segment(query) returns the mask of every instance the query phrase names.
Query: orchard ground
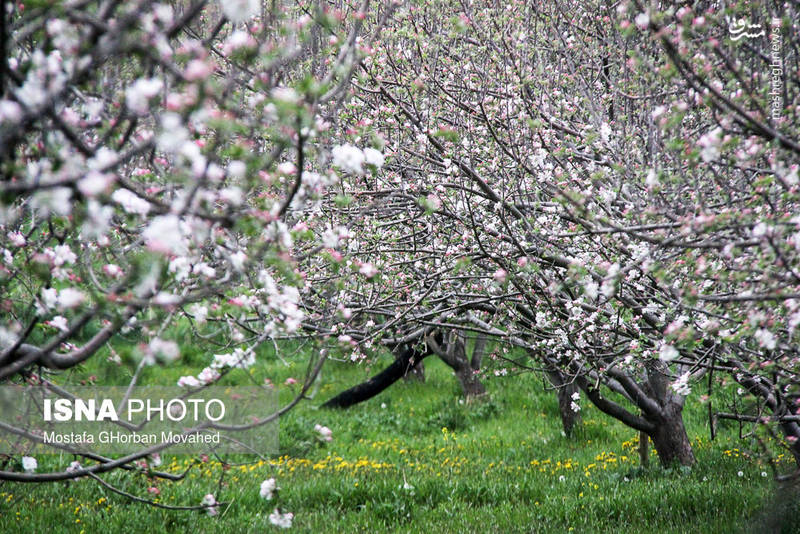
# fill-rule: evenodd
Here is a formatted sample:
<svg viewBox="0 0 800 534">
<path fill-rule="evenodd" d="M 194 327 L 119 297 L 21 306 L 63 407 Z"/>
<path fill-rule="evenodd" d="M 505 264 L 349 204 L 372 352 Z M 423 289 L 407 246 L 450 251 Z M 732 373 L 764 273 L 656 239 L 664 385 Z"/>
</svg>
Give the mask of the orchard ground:
<svg viewBox="0 0 800 534">
<path fill-rule="evenodd" d="M 293 532 L 761 532 L 763 518 L 776 515 L 777 497 L 768 466 L 745 454 L 735 425 L 722 426 L 716 439 L 710 442 L 704 406 L 690 402 L 686 419 L 698 462 L 694 468 L 664 470 L 654 455 L 647 469 L 640 466 L 637 434 L 583 403 L 583 424 L 571 439 L 562 435 L 555 396 L 534 373 L 486 379 L 490 399 L 465 405 L 451 371 L 438 361 L 427 361 L 427 382 L 401 382 L 370 401 L 342 412 L 317 408 L 325 399 L 369 376 L 366 368 L 328 361 L 312 398 L 281 419 L 281 453 L 266 461 L 224 467 L 213 458 L 192 468 L 186 480 L 177 483 L 157 482 L 116 471 L 105 476 L 123 490 L 167 504 L 199 504 L 205 494 L 213 492 L 217 500 L 226 503 L 215 518 L 201 512 L 167 511 L 136 503 L 108 491 L 90 479 L 42 486 L 5 483 L 0 487 L 0 531 L 5 533 L 186 532 L 260 532 L 280 530 L 267 521 L 275 506 L 294 514 Z M 249 371 L 258 382 L 269 376 L 276 385 L 291 377 L 302 380 L 303 365 L 270 360 L 274 363 L 259 363 Z M 175 366 L 145 371 L 144 383 L 170 384 L 202 363 L 203 354 L 183 360 L 187 367 Z M 127 366 L 74 369 L 71 380 L 93 378 L 103 385 L 127 379 Z M 179 472 L 187 468 L 194 457 L 164 455 L 162 469 Z M 261 481 L 274 476 L 281 490 L 272 502 L 259 496 Z M 69 464 L 72 457 L 39 456 L 39 467 L 50 471 Z M 329 443 L 317 438 L 316 423 L 332 428 L 333 440 Z M 248 377 L 234 374 L 224 380 L 242 384 Z M 291 387 L 280 386 L 284 402 L 292 397 Z M 783 468 L 791 469 L 788 459 L 782 458 Z M 378 361 L 369 373 L 389 361 Z"/>
</svg>

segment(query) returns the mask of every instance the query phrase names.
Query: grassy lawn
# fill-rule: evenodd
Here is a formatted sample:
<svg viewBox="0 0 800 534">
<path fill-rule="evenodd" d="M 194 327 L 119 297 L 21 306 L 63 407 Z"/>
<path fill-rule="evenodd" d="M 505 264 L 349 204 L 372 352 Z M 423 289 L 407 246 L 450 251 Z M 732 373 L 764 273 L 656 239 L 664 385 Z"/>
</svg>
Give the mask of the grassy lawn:
<svg viewBox="0 0 800 534">
<path fill-rule="evenodd" d="M 490 400 L 470 405 L 460 403 L 458 386 L 451 372 L 441 362 L 428 360 L 426 383 L 399 383 L 371 401 L 342 412 L 317 409 L 325 399 L 368 376 L 366 369 L 335 362 L 327 363 L 314 399 L 302 404 L 281 421 L 281 453 L 266 461 L 224 467 L 213 459 L 193 467 L 186 480 L 176 484 L 113 472 L 106 479 L 129 492 L 149 498 L 148 487 L 158 487 L 158 500 L 170 504 L 198 504 L 207 492 L 228 503 L 215 518 L 202 513 L 166 511 L 127 501 L 89 480 L 40 486 L 0 484 L 0 532 L 149 532 L 251 532 L 278 531 L 267 519 L 276 505 L 295 514 L 294 532 L 742 532 L 760 531 L 761 517 L 776 499 L 767 467 L 741 453 L 735 426 L 724 429 L 711 443 L 701 407 L 695 401 L 686 417 L 698 461 L 694 469 L 663 470 L 654 455 L 647 470 L 640 468 L 636 448 L 638 435 L 584 403 L 582 425 L 573 439 L 562 436 L 555 397 L 534 374 L 487 379 Z M 302 378 L 304 364 L 288 365 L 273 361 L 259 364 L 251 373 L 259 381 L 268 376 L 278 385 L 289 377 Z M 179 376 L 199 369 L 175 368 L 147 370 L 144 382 L 170 384 Z M 281 489 L 276 501 L 267 502 L 258 495 L 261 481 L 275 476 Z M 71 457 L 39 456 L 40 471 L 65 468 Z M 165 456 L 162 469 L 181 471 L 193 460 L 184 456 Z M 102 385 L 122 380 L 127 371 L 124 365 L 97 378 Z M 318 423 L 333 429 L 333 441 L 327 444 L 316 438 L 313 426 Z M 82 368 L 81 376 L 101 373 L 99 369 Z M 291 391 L 285 387 L 281 398 L 290 399 Z"/>
</svg>

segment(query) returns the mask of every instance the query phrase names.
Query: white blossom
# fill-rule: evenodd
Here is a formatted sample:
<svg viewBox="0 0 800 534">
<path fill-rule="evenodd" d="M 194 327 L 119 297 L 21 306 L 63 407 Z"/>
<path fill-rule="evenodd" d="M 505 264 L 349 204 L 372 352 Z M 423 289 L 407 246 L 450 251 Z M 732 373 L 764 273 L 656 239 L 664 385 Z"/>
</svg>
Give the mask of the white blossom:
<svg viewBox="0 0 800 534">
<path fill-rule="evenodd" d="M 234 160 L 228 163 L 228 174 L 231 178 L 240 179 L 245 178 L 247 168 L 245 163 L 239 160 Z"/>
<path fill-rule="evenodd" d="M 678 350 L 674 346 L 667 344 L 663 344 L 659 351 L 659 359 L 665 362 L 669 362 L 675 359 L 679 356 Z"/>
<path fill-rule="evenodd" d="M 580 392 L 576 391 L 571 395 L 571 401 L 570 408 L 574 413 L 578 413 L 581 409 L 579 404 L 578 403 L 580 399 Z"/>
<path fill-rule="evenodd" d="M 237 271 L 241 271 L 244 269 L 244 265 L 247 259 L 246 254 L 242 251 L 238 251 L 230 255 L 229 260 L 231 264 Z"/>
<path fill-rule="evenodd" d="M 194 304 L 189 308 L 189 312 L 193 315 L 195 321 L 200 324 L 204 324 L 206 322 L 208 314 L 208 307 L 198 304 Z"/>
<path fill-rule="evenodd" d="M 22 460 L 22 466 L 24 470 L 28 473 L 33 473 L 37 469 L 38 465 L 37 460 L 33 457 L 27 456 L 23 456 L 21 462 Z"/>
<path fill-rule="evenodd" d="M 349 144 L 334 147 L 332 151 L 333 161 L 333 165 L 349 173 L 358 175 L 363 174 L 364 171 L 362 166 L 365 161 L 365 155 L 361 150 L 354 146 Z"/>
<path fill-rule="evenodd" d="M 68 322 L 65 317 L 59 315 L 54 317 L 49 321 L 49 325 L 63 332 L 69 332 Z"/>
<path fill-rule="evenodd" d="M 766 223 L 760 222 L 753 227 L 752 232 L 753 237 L 759 238 L 765 236 L 769 232 L 769 228 Z"/>
<path fill-rule="evenodd" d="M 169 340 L 164 340 L 160 338 L 153 338 L 147 347 L 151 354 L 160 359 L 170 362 L 174 361 L 180 357 L 180 350 L 176 342 Z"/>
<path fill-rule="evenodd" d="M 72 209 L 71 197 L 73 192 L 67 187 L 55 187 L 41 190 L 35 193 L 32 198 L 31 203 L 32 207 L 38 211 L 44 216 L 51 214 L 55 214 L 65 216 L 70 214 Z"/>
<path fill-rule="evenodd" d="M 192 388 L 199 387 L 201 384 L 200 380 L 196 377 L 192 376 L 181 376 L 177 382 L 177 387 L 185 387 Z"/>
<path fill-rule="evenodd" d="M 374 277 L 378 272 L 377 268 L 368 262 L 364 262 L 359 269 L 359 273 L 363 275 L 369 279 Z"/>
<path fill-rule="evenodd" d="M 187 143 L 189 146 L 184 152 L 194 150 L 199 151 L 198 147 L 189 140 L 189 132 L 183 124 L 183 120 L 179 114 L 172 112 L 166 112 L 161 114 L 160 118 L 161 126 L 161 131 L 156 140 L 159 150 L 171 154 L 179 153 Z"/>
<path fill-rule="evenodd" d="M 68 309 L 77 307 L 86 300 L 85 294 L 79 290 L 72 288 L 66 288 L 59 291 L 58 298 L 58 307 L 62 309 Z"/>
<path fill-rule="evenodd" d="M 701 157 L 704 162 L 710 162 L 716 160 L 720 155 L 719 145 L 721 144 L 721 138 L 722 132 L 721 128 L 718 127 L 704 135 L 698 140 L 698 145 L 702 148 L 701 153 Z"/>
<path fill-rule="evenodd" d="M 18 247 L 23 247 L 26 243 L 26 239 L 23 234 L 17 231 L 12 232 L 8 232 L 7 236 L 11 243 Z"/>
<path fill-rule="evenodd" d="M 585 295 L 590 299 L 594 299 L 599 295 L 598 290 L 599 288 L 597 283 L 593 281 L 589 276 L 584 279 L 584 284 L 583 286 Z"/>
<path fill-rule="evenodd" d="M 84 196 L 91 197 L 95 196 L 108 190 L 114 180 L 114 176 L 112 174 L 97 172 L 99 171 L 94 170 L 88 172 L 84 178 L 79 181 L 77 185 L 78 189 Z"/>
<path fill-rule="evenodd" d="M 114 212 L 114 207 L 103 205 L 94 199 L 90 199 L 87 205 L 87 218 L 81 228 L 82 235 L 88 238 L 100 239 L 105 235 L 109 228 Z"/>
<path fill-rule="evenodd" d="M 281 528 L 287 529 L 291 527 L 294 514 L 290 513 L 282 513 L 276 508 L 273 513 L 269 515 L 269 519 L 270 523 Z"/>
<path fill-rule="evenodd" d="M 210 367 L 206 367 L 198 374 L 197 378 L 204 384 L 208 384 L 214 382 L 220 378 L 220 374 L 217 370 Z"/>
<path fill-rule="evenodd" d="M 755 332 L 754 336 L 758 343 L 760 347 L 764 348 L 768 350 L 772 350 L 776 348 L 777 342 L 776 338 L 773 333 L 768 330 L 764 329 L 759 329 Z"/>
<path fill-rule="evenodd" d="M 0 125 L 7 122 L 17 124 L 22 118 L 22 109 L 19 104 L 11 100 L 0 100 Z"/>
<path fill-rule="evenodd" d="M 211 516 L 215 516 L 218 512 L 218 508 L 215 506 L 217 502 L 213 494 L 206 494 L 201 501 L 201 505 L 206 507 L 206 512 Z"/>
<path fill-rule="evenodd" d="M 271 96 L 276 100 L 290 104 L 297 104 L 300 100 L 300 96 L 294 88 L 288 87 L 274 87 L 271 92 Z"/>
<path fill-rule="evenodd" d="M 148 110 L 149 100 L 158 94 L 163 87 L 163 81 L 157 78 L 143 78 L 136 80 L 134 84 L 128 87 L 125 92 L 127 106 L 132 111 L 138 114 L 145 114 Z"/>
<path fill-rule="evenodd" d="M 127 213 L 145 215 L 149 212 L 151 206 L 149 202 L 141 198 L 132 192 L 126 189 L 117 189 L 111 196 L 112 200 L 118 203 Z"/>
<path fill-rule="evenodd" d="M 236 348 L 233 353 L 227 354 L 216 354 L 212 363 L 212 368 L 218 369 L 226 367 L 247 369 L 255 363 L 255 353 L 250 349 L 246 349 Z"/>
<path fill-rule="evenodd" d="M 672 385 L 671 383 L 671 388 L 678 394 L 684 396 L 689 396 L 691 389 L 688 383 L 689 377 L 689 371 L 681 375 Z"/>
<path fill-rule="evenodd" d="M 276 482 L 275 478 L 270 478 L 263 481 L 260 486 L 260 496 L 267 500 L 271 500 L 273 497 L 275 492 L 279 489 Z"/>
<path fill-rule="evenodd" d="M 67 244 L 59 245 L 54 248 L 51 253 L 53 266 L 61 266 L 65 264 L 73 264 L 77 259 L 76 255 Z"/>
<path fill-rule="evenodd" d="M 379 169 L 383 166 L 385 159 L 383 154 L 379 151 L 373 148 L 369 147 L 363 150 L 365 161 L 368 165 L 372 165 Z"/>
<path fill-rule="evenodd" d="M 179 218 L 173 214 L 169 214 L 156 217 L 152 220 L 147 228 L 143 231 L 142 235 L 149 249 L 167 254 L 181 254 L 186 252 L 186 247 L 185 240 L 182 235 Z"/>
<path fill-rule="evenodd" d="M 600 133 L 602 141 L 607 143 L 609 141 L 610 137 L 613 132 L 611 128 L 608 123 L 604 122 L 601 126 L 600 129 Z"/>
</svg>

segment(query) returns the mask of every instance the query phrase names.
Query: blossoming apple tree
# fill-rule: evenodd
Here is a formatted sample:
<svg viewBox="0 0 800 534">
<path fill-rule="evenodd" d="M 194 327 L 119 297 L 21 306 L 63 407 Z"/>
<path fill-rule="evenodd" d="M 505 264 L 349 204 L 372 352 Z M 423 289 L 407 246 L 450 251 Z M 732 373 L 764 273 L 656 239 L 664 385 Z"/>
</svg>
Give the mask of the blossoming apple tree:
<svg viewBox="0 0 800 534">
<path fill-rule="evenodd" d="M 0 69 L 0 313 L 0 382 L 44 383 L 68 389 L 68 370 L 92 358 L 119 365 L 119 344 L 136 343 L 139 361 L 130 384 L 134 385 L 142 367 L 177 360 L 186 348 L 171 337 L 177 324 L 191 327 L 194 348 L 214 355 L 200 374 L 181 378 L 179 384 L 191 389 L 215 383 L 222 375 L 251 365 L 260 344 L 297 332 L 306 318 L 301 295 L 311 290 L 299 265 L 342 236 L 327 233 L 318 205 L 326 190 L 340 181 L 332 162 L 346 166 L 359 156 L 375 169 L 383 158 L 376 150 L 333 146 L 326 133 L 351 76 L 393 6 L 380 6 L 370 32 L 360 33 L 370 3 L 341 3 L 337 10 L 315 2 L 286 5 L 256 1 L 126 2 L 100 0 L 84 2 L 4 3 L 3 31 L 4 62 Z M 38 473 L 10 457 L 3 461 L 0 479 L 39 482 L 89 476 L 101 481 L 100 474 L 119 468 L 145 473 L 134 466 L 166 448 L 161 444 L 118 459 L 86 454 L 66 469 Z M 264 414 L 263 423 L 288 410 L 302 397 L 323 364 L 318 351 L 311 351 L 308 375 L 295 400 L 275 414 Z M 147 469 L 148 476 L 176 479 L 181 477 Z M 212 495 L 201 505 L 211 511 L 219 504 Z M 275 511 L 280 522 L 291 524 L 291 517 Z"/>
<path fill-rule="evenodd" d="M 575 386 L 602 411 L 651 437 L 663 464 L 695 462 L 681 416 L 685 401 L 702 380 L 707 394 L 736 381 L 751 398 L 754 412 L 716 415 L 778 426 L 788 447 L 797 455 L 797 356 L 792 340 L 798 323 L 796 263 L 798 174 L 796 12 L 784 5 L 746 13 L 739 6 L 678 8 L 624 2 L 613 8 L 592 2 L 512 3 L 502 10 L 459 2 L 414 5 L 399 14 L 356 76 L 345 112 L 352 142 L 379 137 L 389 156 L 383 173 L 373 178 L 354 173 L 341 185 L 351 204 L 330 207 L 355 233 L 348 247 L 363 276 L 344 290 L 349 314 L 358 317 L 343 334 L 370 343 L 399 328 L 409 332 L 441 328 L 481 333 L 525 349 L 535 363 L 509 359 L 507 367 L 555 372 L 559 384 Z M 729 22 L 746 16 L 765 31 L 740 40 Z"/>
</svg>

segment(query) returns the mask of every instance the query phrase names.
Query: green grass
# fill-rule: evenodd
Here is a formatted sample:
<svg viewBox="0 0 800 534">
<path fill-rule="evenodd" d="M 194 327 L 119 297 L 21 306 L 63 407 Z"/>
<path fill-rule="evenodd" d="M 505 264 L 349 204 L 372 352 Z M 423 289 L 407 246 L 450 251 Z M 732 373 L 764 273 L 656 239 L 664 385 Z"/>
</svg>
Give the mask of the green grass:
<svg viewBox="0 0 800 534">
<path fill-rule="evenodd" d="M 315 398 L 302 404 L 281 421 L 281 454 L 266 462 L 223 468 L 216 460 L 194 467 L 186 479 L 175 484 L 116 472 L 105 477 L 128 492 L 148 497 L 147 487 L 158 487 L 161 503 L 197 505 L 207 492 L 230 504 L 215 518 L 199 512 L 164 511 L 129 501 L 88 480 L 37 486 L 6 483 L 0 486 L 0 532 L 127 532 L 221 532 L 228 533 L 278 531 L 266 519 L 276 505 L 295 514 L 293 531 L 306 532 L 698 532 L 760 532 L 775 496 L 768 468 L 742 454 L 733 428 L 710 442 L 701 406 L 690 409 L 686 417 L 698 462 L 696 468 L 663 470 L 653 456 L 650 469 L 641 469 L 635 447 L 637 434 L 583 403 L 583 423 L 573 438 L 562 436 L 555 397 L 534 374 L 486 379 L 490 400 L 467 405 L 460 402 L 459 389 L 451 372 L 441 362 L 428 360 L 426 383 L 401 382 L 371 401 L 342 412 L 316 408 L 326 399 L 369 375 L 366 369 L 335 362 L 326 363 Z M 290 376 L 301 379 L 304 363 L 288 367 L 270 357 L 251 372 L 257 382 L 268 376 L 278 385 Z M 124 380 L 130 368 L 104 365 L 75 371 L 72 381 L 97 376 L 101 385 Z M 147 369 L 143 382 L 172 384 L 187 368 Z M 267 502 L 258 496 L 260 482 L 274 475 L 282 489 L 275 502 Z M 64 468 L 72 458 L 40 456 L 40 470 Z M 330 444 L 316 439 L 313 428 L 316 422 L 332 428 L 334 439 Z M 165 469 L 181 470 L 192 459 L 188 457 L 165 457 Z M 200 354 L 190 358 L 197 366 L 206 363 Z M 285 402 L 293 392 L 283 387 L 280 395 Z M 246 382 L 242 375 L 227 380 Z"/>
</svg>

